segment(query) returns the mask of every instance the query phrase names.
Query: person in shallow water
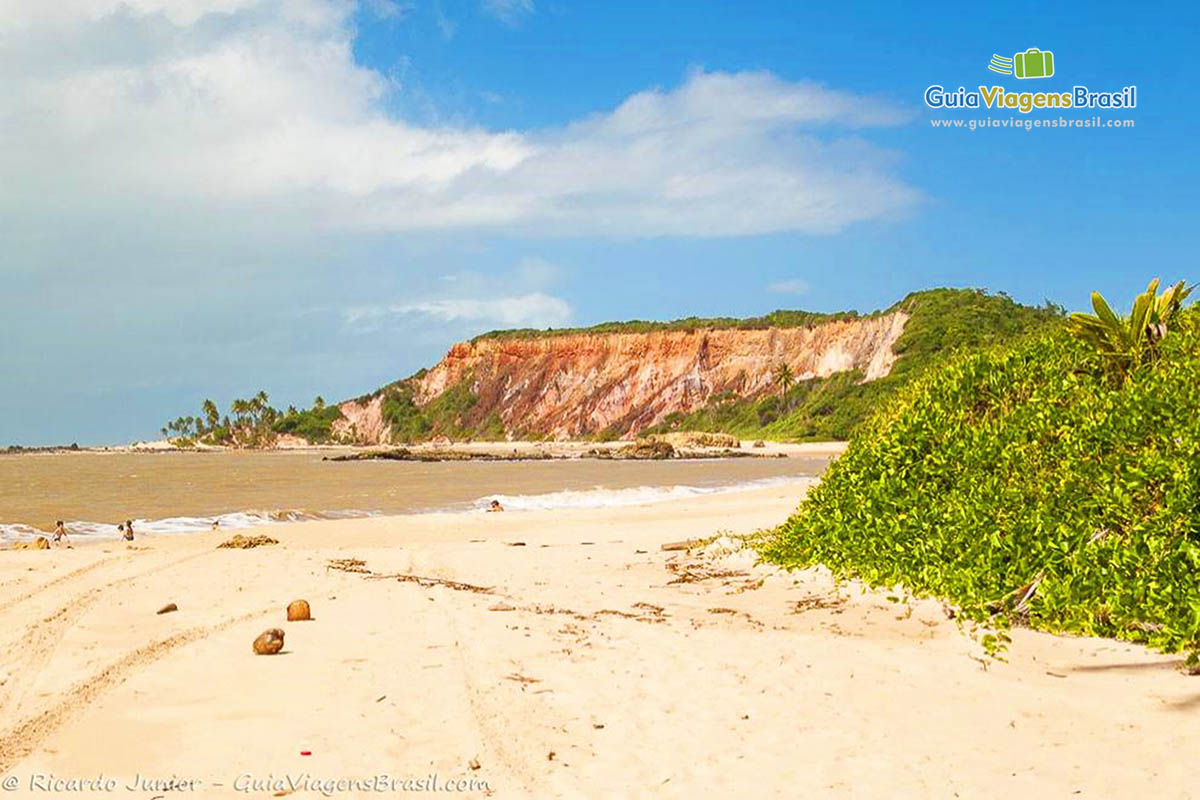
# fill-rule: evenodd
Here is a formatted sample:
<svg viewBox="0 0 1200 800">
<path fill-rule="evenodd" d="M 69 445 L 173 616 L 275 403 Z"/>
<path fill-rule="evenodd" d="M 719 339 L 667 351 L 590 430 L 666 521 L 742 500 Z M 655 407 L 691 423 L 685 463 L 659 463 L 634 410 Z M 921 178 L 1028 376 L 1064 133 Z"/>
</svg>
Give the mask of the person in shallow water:
<svg viewBox="0 0 1200 800">
<path fill-rule="evenodd" d="M 134 541 L 134 535 L 133 524 L 131 520 L 127 520 L 123 525 L 119 525 L 118 529 L 122 534 L 122 538 L 127 541 Z"/>
<path fill-rule="evenodd" d="M 52 537 L 52 541 L 56 544 L 64 545 L 67 547 L 71 547 L 65 528 L 64 522 L 61 520 L 57 520 Z"/>
<path fill-rule="evenodd" d="M 493 499 L 487 509 L 488 512 L 501 512 L 505 510 L 498 500 Z"/>
</svg>

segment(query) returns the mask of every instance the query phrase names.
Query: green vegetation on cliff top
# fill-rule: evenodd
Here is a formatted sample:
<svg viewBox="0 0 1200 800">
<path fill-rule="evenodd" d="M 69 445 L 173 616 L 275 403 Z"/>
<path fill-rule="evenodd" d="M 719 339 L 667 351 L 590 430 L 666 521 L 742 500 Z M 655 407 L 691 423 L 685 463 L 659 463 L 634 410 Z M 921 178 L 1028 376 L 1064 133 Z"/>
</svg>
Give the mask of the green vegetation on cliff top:
<svg viewBox="0 0 1200 800">
<path fill-rule="evenodd" d="M 704 329 L 722 329 L 755 330 L 784 327 L 788 328 L 805 327 L 832 321 L 858 318 L 859 314 L 854 311 L 831 313 L 812 312 L 800 310 L 777 310 L 763 316 L 748 318 L 718 317 L 714 318 L 689 317 L 671 321 L 652 321 L 636 320 L 620 322 L 607 322 L 588 327 L 553 329 L 509 329 L 486 332 L 471 339 L 472 343 L 493 339 L 524 339 L 586 334 L 640 333 L 664 331 L 692 331 Z"/>
<path fill-rule="evenodd" d="M 1122 334 L 1119 353 L 1085 331 L 1096 326 L 1082 315 L 1072 334 L 1058 325 L 1016 343 L 958 355 L 899 389 L 859 430 L 846 451 L 763 551 L 769 558 L 791 567 L 822 563 L 841 575 L 951 600 L 965 619 L 994 626 L 1001 633 L 984 637 L 985 646 L 1000 647 L 1008 624 L 1123 639 L 1194 654 L 1200 649 L 1200 407 L 1200 311 L 1191 308 L 1166 321 L 1114 320 L 1110 327 L 1146 332 L 1140 337 Z"/>
</svg>

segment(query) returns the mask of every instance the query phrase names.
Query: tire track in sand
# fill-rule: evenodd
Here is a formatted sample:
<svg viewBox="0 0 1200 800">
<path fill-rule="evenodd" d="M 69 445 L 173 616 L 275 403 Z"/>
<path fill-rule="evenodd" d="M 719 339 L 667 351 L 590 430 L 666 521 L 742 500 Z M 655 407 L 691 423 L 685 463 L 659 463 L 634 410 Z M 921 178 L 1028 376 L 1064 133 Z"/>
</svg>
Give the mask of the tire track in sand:
<svg viewBox="0 0 1200 800">
<path fill-rule="evenodd" d="M 6 656 L 15 654 L 17 659 L 7 662 L 8 679 L 0 689 L 0 720 L 10 715 L 28 693 L 43 667 L 51 658 L 57 645 L 74 624 L 92 608 L 100 598 L 110 591 L 207 554 L 199 551 L 184 557 L 161 563 L 151 568 L 95 586 L 76 595 L 46 616 L 29 625 L 20 639 L 6 649 Z M 110 559 L 82 568 L 42 586 L 46 587 L 86 574 Z"/>
<path fill-rule="evenodd" d="M 32 599 L 47 590 L 87 574 L 103 566 L 119 560 L 120 555 L 107 558 L 103 558 L 58 577 L 37 585 L 19 596 L 0 602 L 0 614 L 14 606 Z M 18 582 L 19 578 L 5 583 Z"/>
<path fill-rule="evenodd" d="M 47 709 L 18 723 L 15 727 L 0 735 L 0 772 L 7 772 L 14 765 L 32 753 L 38 745 L 59 728 L 74 714 L 96 701 L 98 697 L 111 687 L 127 679 L 132 673 L 161 659 L 178 648 L 202 640 L 236 625 L 278 611 L 274 604 L 256 611 L 231 618 L 212 626 L 192 628 L 142 647 L 131 652 L 68 689 L 63 696 Z"/>
</svg>

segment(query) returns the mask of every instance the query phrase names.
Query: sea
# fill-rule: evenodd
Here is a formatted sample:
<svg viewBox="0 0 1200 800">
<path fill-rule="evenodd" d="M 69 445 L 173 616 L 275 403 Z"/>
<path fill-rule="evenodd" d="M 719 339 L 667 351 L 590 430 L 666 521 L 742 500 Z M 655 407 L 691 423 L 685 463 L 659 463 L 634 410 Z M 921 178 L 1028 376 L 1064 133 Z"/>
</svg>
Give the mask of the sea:
<svg viewBox="0 0 1200 800">
<path fill-rule="evenodd" d="M 642 505 L 682 498 L 793 483 L 799 488 L 827 467 L 828 457 L 750 458 L 657 461 L 607 461 L 587 459 L 480 462 L 328 461 L 322 451 L 127 452 L 94 451 L 0 455 L 0 541 L 22 540 L 52 530 L 56 520 L 63 520 L 72 539 L 116 539 L 118 523 L 132 519 L 138 535 L 175 535 L 211 529 L 214 520 L 223 529 L 240 529 L 296 521 L 449 511 L 478 512 L 496 499 L 509 511 Z"/>
</svg>

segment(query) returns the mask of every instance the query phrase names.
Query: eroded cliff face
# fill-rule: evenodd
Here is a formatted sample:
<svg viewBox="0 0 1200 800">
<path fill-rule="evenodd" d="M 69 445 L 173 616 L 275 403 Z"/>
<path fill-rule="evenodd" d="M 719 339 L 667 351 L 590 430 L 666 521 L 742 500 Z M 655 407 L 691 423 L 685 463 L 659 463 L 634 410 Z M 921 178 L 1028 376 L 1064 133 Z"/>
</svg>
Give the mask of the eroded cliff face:
<svg viewBox="0 0 1200 800">
<path fill-rule="evenodd" d="M 609 429 L 629 435 L 655 424 L 672 412 L 688 412 L 704 406 L 713 394 L 728 391 L 747 397 L 772 389 L 773 375 L 780 364 L 787 364 L 799 381 L 857 368 L 871 381 L 888 374 L 896 357 L 892 348 L 909 317 L 901 311 L 875 317 L 828 322 L 809 328 L 775 328 L 759 330 L 713 329 L 640 333 L 573 334 L 515 339 L 486 338 L 453 346 L 443 359 L 414 383 L 416 403 L 425 405 L 448 389 L 466 381 L 478 399 L 468 414 L 476 421 L 497 413 L 510 436 L 536 435 L 560 439 L 577 438 Z M 386 442 L 387 428 L 381 414 L 381 397 L 365 404 L 343 403 L 343 431 L 361 442 Z"/>
<path fill-rule="evenodd" d="M 365 444 L 387 444 L 391 442 L 391 434 L 390 427 L 384 419 L 382 413 L 383 395 L 379 395 L 364 403 L 349 401 L 338 404 L 344 418 L 332 422 L 332 434 L 337 440 Z"/>
</svg>

